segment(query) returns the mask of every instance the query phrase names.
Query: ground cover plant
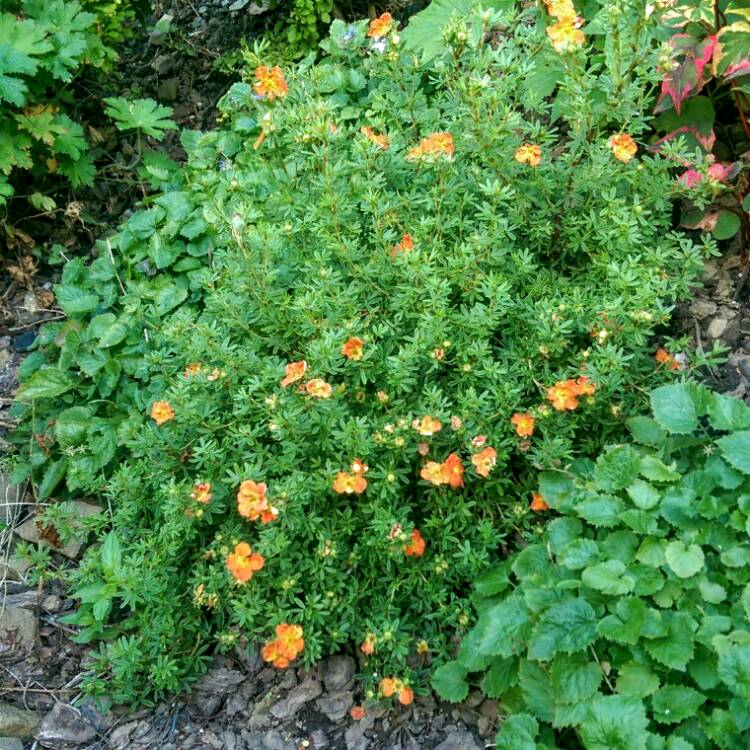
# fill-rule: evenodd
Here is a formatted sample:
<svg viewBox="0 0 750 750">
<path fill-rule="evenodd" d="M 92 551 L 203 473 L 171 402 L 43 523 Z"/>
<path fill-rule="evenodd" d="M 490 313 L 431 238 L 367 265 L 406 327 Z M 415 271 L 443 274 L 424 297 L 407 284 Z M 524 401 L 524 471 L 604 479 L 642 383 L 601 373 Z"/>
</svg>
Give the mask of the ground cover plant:
<svg viewBox="0 0 750 750">
<path fill-rule="evenodd" d="M 750 529 L 750 410 L 743 402 L 690 383 L 663 386 L 652 393 L 653 418 L 638 415 L 628 421 L 632 442 L 609 447 L 596 461 L 581 461 L 565 470 L 540 474 L 540 501 L 548 505 L 553 518 L 542 537 L 485 574 L 477 581 L 479 620 L 463 642 L 458 659 L 436 669 L 433 679 L 434 688 L 451 701 L 466 697 L 469 672 L 480 672 L 482 689 L 500 700 L 508 717 L 498 733 L 498 749 L 527 750 L 558 747 L 603 750 L 741 748 L 750 728 L 750 636 L 746 627 L 750 613 L 750 547 L 747 542 Z"/>
<path fill-rule="evenodd" d="M 427 59 L 403 49 L 391 17 L 353 24 L 334 23 L 320 63 L 282 70 L 258 48 L 247 77 L 225 96 L 223 126 L 213 133 L 183 133 L 188 159 L 183 171 L 151 168 L 161 192 L 128 220 L 117 236 L 99 243 L 99 259 L 67 263 L 55 294 L 69 320 L 46 327 L 22 371 L 16 478 L 35 477 L 40 495 L 100 494 L 111 509 L 112 529 L 76 572 L 83 640 L 105 639 L 89 689 L 122 701 L 142 700 L 177 689 L 195 675 L 209 650 L 262 642 L 264 658 L 279 667 L 349 648 L 361 653 L 370 694 L 411 702 L 433 659 L 448 659 L 452 638 L 471 622 L 467 585 L 510 543 L 538 525 L 528 501 L 539 471 L 596 451 L 643 402 L 645 389 L 702 362 L 653 356 L 652 336 L 693 282 L 714 241 L 695 242 L 672 231 L 672 196 L 685 189 L 672 172 L 681 140 L 653 155 L 638 144 L 649 128 L 650 92 L 658 78 L 659 50 L 648 45 L 649 19 L 635 0 L 626 7 L 644 21 L 634 26 L 619 2 L 602 5 L 599 30 L 603 40 L 616 32 L 623 44 L 589 47 L 576 19 L 557 3 L 545 28 L 536 9 L 500 14 L 482 10 L 447 25 L 445 50 Z M 625 66 L 622 58 L 633 43 L 647 44 L 638 65 Z M 64 537 L 65 503 L 47 512 Z M 534 56 L 554 61 L 555 102 L 548 101 L 550 70 Z"/>
</svg>

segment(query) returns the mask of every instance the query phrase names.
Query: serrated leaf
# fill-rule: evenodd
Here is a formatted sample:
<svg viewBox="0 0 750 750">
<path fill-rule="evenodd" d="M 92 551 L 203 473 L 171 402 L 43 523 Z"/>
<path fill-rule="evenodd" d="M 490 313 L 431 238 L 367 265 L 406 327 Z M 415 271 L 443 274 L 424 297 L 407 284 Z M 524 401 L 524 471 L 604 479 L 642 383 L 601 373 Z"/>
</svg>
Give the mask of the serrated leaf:
<svg viewBox="0 0 750 750">
<path fill-rule="evenodd" d="M 517 663 L 516 659 L 505 659 L 501 657 L 495 657 L 489 666 L 481 682 L 480 687 L 483 692 L 490 698 L 499 698 L 511 687 L 517 683 Z"/>
<path fill-rule="evenodd" d="M 63 449 L 79 445 L 84 442 L 88 428 L 91 422 L 92 412 L 90 408 L 83 406 L 74 406 L 63 411 L 57 416 L 54 427 L 55 436 L 58 442 Z"/>
<path fill-rule="evenodd" d="M 605 495 L 599 495 L 586 498 L 575 504 L 575 512 L 582 518 L 593 526 L 609 528 L 619 525 L 619 520 L 618 515 L 623 511 L 623 505 L 621 500 L 617 497 Z"/>
<path fill-rule="evenodd" d="M 559 701 L 569 703 L 578 703 L 586 701 L 596 693 L 603 678 L 602 668 L 594 661 L 588 658 L 585 653 L 569 655 L 562 654 L 556 657 L 550 667 L 550 675 L 553 691 Z"/>
<path fill-rule="evenodd" d="M 508 658 L 519 651 L 526 639 L 530 626 L 530 622 L 522 599 L 517 596 L 512 596 L 496 605 L 481 615 L 476 627 L 478 635 L 478 647 L 481 653 L 489 655 L 498 655 Z"/>
<path fill-rule="evenodd" d="M 652 699 L 653 718 L 661 724 L 671 724 L 678 723 L 695 714 L 698 708 L 706 701 L 706 697 L 701 693 L 687 686 L 666 685 L 655 692 Z"/>
<path fill-rule="evenodd" d="M 584 649 L 596 639 L 596 613 L 588 602 L 580 597 L 555 603 L 544 612 L 530 636 L 528 647 L 528 655 L 531 659 L 547 661 L 559 652 L 570 653 Z"/>
<path fill-rule="evenodd" d="M 50 367 L 45 367 L 33 373 L 22 385 L 16 396 L 21 401 L 29 401 L 40 398 L 54 398 L 72 389 L 75 384 L 67 373 L 56 368 Z"/>
<path fill-rule="evenodd" d="M 627 493 L 635 505 L 642 510 L 648 510 L 654 507 L 658 504 L 661 497 L 659 491 L 655 489 L 652 485 L 640 479 L 636 479 L 632 484 L 627 487 Z"/>
<path fill-rule="evenodd" d="M 61 458 L 48 466 L 39 484 L 37 493 L 39 500 L 47 500 L 65 476 L 67 469 L 67 459 Z"/>
<path fill-rule="evenodd" d="M 674 464 L 670 466 L 665 465 L 661 460 L 654 456 L 644 456 L 641 460 L 640 474 L 647 479 L 657 482 L 672 482 L 680 480 L 681 476 L 675 469 Z"/>
<path fill-rule="evenodd" d="M 445 700 L 451 702 L 459 702 L 463 700 L 468 696 L 469 686 L 466 679 L 467 673 L 465 669 L 456 661 L 451 661 L 444 664 L 434 670 L 431 678 L 430 683 L 434 690 Z"/>
<path fill-rule="evenodd" d="M 532 715 L 523 713 L 511 715 L 503 721 L 496 737 L 496 750 L 537 750 L 536 738 L 539 730 L 538 723 Z"/>
<path fill-rule="evenodd" d="M 484 596 L 493 596 L 507 589 L 509 582 L 508 572 L 509 566 L 507 563 L 501 563 L 486 571 L 477 578 L 474 585 L 478 592 Z"/>
<path fill-rule="evenodd" d="M 716 441 L 721 450 L 724 457 L 731 466 L 745 474 L 750 474 L 750 431 L 741 431 L 721 438 Z"/>
<path fill-rule="evenodd" d="M 641 701 L 621 696 L 598 696 L 590 702 L 590 718 L 581 724 L 580 735 L 586 750 L 646 750 L 647 720 L 645 709 Z"/>
<path fill-rule="evenodd" d="M 171 107 L 160 105 L 151 98 L 143 99 L 127 100 L 121 97 L 112 97 L 103 99 L 106 105 L 105 113 L 114 119 L 118 130 L 138 130 L 158 140 L 163 139 L 165 131 L 178 128 L 172 119 L 173 111 Z"/>
<path fill-rule="evenodd" d="M 666 434 L 661 428 L 656 421 L 648 417 L 640 416 L 634 416 L 625 421 L 635 441 L 644 445 L 658 447 L 662 445 L 666 439 Z"/>
<path fill-rule="evenodd" d="M 627 575 L 627 568 L 620 560 L 610 560 L 584 569 L 581 578 L 583 585 L 610 595 L 617 596 L 627 594 L 635 588 L 635 581 L 633 577 Z"/>
<path fill-rule="evenodd" d="M 658 676 L 654 673 L 649 665 L 633 661 L 629 661 L 619 669 L 616 685 L 617 692 L 625 697 L 641 699 L 646 697 L 656 691 L 660 684 Z"/>
<path fill-rule="evenodd" d="M 746 701 L 750 701 L 750 643 L 741 645 L 734 645 L 719 654 L 718 675 L 724 684 L 736 695 Z"/>
<path fill-rule="evenodd" d="M 695 647 L 694 638 L 695 623 L 689 615 L 679 612 L 664 612 L 662 616 L 666 625 L 666 635 L 652 640 L 644 641 L 644 647 L 651 657 L 661 664 L 680 671 L 685 671 L 686 666 L 693 656 Z"/>
<path fill-rule="evenodd" d="M 664 429 L 673 434 L 688 434 L 694 432 L 698 425 L 698 417 L 689 386 L 685 384 L 675 384 L 660 387 L 651 392 L 650 396 L 651 406 L 655 419 Z"/>
<path fill-rule="evenodd" d="M 615 611 L 603 618 L 597 626 L 598 633 L 609 640 L 619 643 L 634 645 L 638 642 L 646 619 L 646 607 L 641 599 L 634 597 L 629 597 L 619 600 L 616 605 Z"/>
<path fill-rule="evenodd" d="M 695 575 L 703 568 L 705 557 L 703 552 L 699 545 L 692 544 L 687 547 L 681 540 L 675 540 L 668 544 L 665 551 L 665 555 L 666 561 L 672 571 L 680 578 L 689 578 Z"/>
<path fill-rule="evenodd" d="M 712 427 L 718 430 L 733 431 L 750 429 L 750 409 L 741 399 L 731 396 L 713 393 L 708 405 L 708 417 Z"/>
<path fill-rule="evenodd" d="M 609 492 L 623 489 L 636 479 L 640 468 L 640 458 L 634 449 L 629 445 L 611 447 L 597 459 L 594 477 L 597 486 L 603 490 Z"/>
</svg>

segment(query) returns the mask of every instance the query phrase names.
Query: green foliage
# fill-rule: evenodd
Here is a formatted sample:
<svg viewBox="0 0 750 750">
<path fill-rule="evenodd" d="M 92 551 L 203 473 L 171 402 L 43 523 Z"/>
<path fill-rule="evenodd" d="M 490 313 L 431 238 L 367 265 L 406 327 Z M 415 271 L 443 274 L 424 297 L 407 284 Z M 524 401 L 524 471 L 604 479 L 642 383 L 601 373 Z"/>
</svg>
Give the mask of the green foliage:
<svg viewBox="0 0 750 750">
<path fill-rule="evenodd" d="M 80 67 L 86 63 L 101 64 L 104 58 L 104 49 L 94 29 L 96 17 L 83 11 L 77 2 L 24 0 L 0 3 L 0 141 L 0 207 L 12 193 L 10 176 L 16 169 L 29 170 L 36 176 L 51 172 L 66 176 L 74 186 L 90 183 L 93 177 L 93 163 L 88 155 L 83 128 L 60 109 L 59 89 L 70 82 Z"/>
<path fill-rule="evenodd" d="M 625 165 L 613 157 L 608 138 L 626 127 L 636 137 L 648 128 L 642 105 L 657 75 L 655 55 L 614 82 L 611 55 L 569 54 L 559 86 L 567 106 L 528 96 L 527 83 L 546 38 L 532 10 L 519 17 L 471 16 L 444 52 L 425 62 L 403 53 L 392 31 L 377 43 L 367 37 L 367 24 L 334 22 L 323 62 L 285 71 L 288 94 L 267 59 L 251 61 L 267 79 L 236 83 L 223 99 L 223 127 L 215 132 L 182 134 L 188 161 L 180 172 L 151 160 L 145 167 L 163 192 L 130 217 L 117 236 L 99 244 L 94 263 L 69 262 L 55 293 L 69 320 L 46 326 L 21 372 L 16 476 L 59 481 L 56 493 L 105 494 L 114 512 L 111 541 L 87 554 L 78 573 L 81 640 L 105 639 L 90 690 L 127 702 L 177 689 L 195 674 L 206 650 L 269 639 L 281 621 L 305 627 L 305 663 L 373 636 L 376 648 L 363 669 L 416 682 L 424 678 L 424 640 L 434 658 L 447 659 L 452 638 L 468 621 L 467 583 L 488 567 L 506 538 L 534 527 L 527 500 L 538 467 L 552 467 L 596 451 L 642 403 L 644 384 L 658 386 L 676 373 L 655 365 L 649 339 L 698 274 L 704 248 L 671 231 L 671 162 L 647 153 Z M 547 655 L 561 643 L 574 664 L 583 645 L 593 642 L 600 607 L 582 594 L 569 601 L 556 593 L 533 604 L 546 614 L 533 645 Z M 494 627 L 475 634 L 488 653 L 510 660 L 530 632 L 522 598 L 493 610 Z M 586 517 L 604 530 L 620 523 L 621 464 L 638 474 L 638 452 L 633 449 L 597 471 L 613 492 L 587 497 Z M 599 553 L 583 548 L 569 551 L 603 598 L 635 585 L 622 560 L 585 562 Z M 243 480 L 265 482 L 279 518 L 263 525 L 238 515 L 236 494 Z M 632 729 L 641 721 L 640 711 L 603 696 L 586 728 L 592 738 L 607 736 L 610 713 Z M 545 689 L 545 674 L 529 659 L 518 677 L 496 661 L 485 684 L 498 694 L 517 684 Z M 239 540 L 263 555 L 266 565 L 245 585 L 234 584 L 225 560 Z M 465 466 L 464 486 L 434 486 L 420 477 L 426 461 L 442 462 L 452 453 Z M 307 374 L 331 385 L 328 399 L 280 385 L 287 364 L 305 360 Z M 589 392 L 559 411 L 547 404 L 548 388 L 586 373 Z M 331 485 L 358 458 L 370 465 L 365 491 L 339 495 Z M 497 465 L 485 477 L 472 468 L 480 434 L 496 452 Z M 543 548 L 519 554 L 512 575 L 548 566 Z M 420 156 L 422 138 L 450 133 L 454 149 Z M 513 158 L 521 143 L 540 144 L 543 159 L 536 168 Z M 510 418 L 527 411 L 537 419 L 534 434 L 519 440 Z M 509 583 L 510 569 L 482 578 L 482 590 L 493 596 Z M 148 416 L 155 401 L 170 402 L 176 417 L 159 426 Z M 553 474 L 548 499 L 566 503 L 572 487 Z M 564 686 L 569 695 L 591 692 L 592 672 L 582 664 L 581 682 Z M 190 497 L 196 482 L 211 482 L 213 498 L 205 507 Z M 441 430 L 422 436 L 411 424 L 427 415 L 440 420 Z M 362 359 L 346 359 L 341 348 L 351 336 L 363 339 Z M 404 553 L 417 528 L 427 544 L 423 555 Z M 664 658 L 679 664 L 685 657 L 665 635 Z M 677 472 L 654 457 L 645 478 Z M 484 668 L 467 650 L 463 670 Z M 530 734 L 536 725 L 525 719 L 515 729 Z M 462 670 L 440 672 L 445 682 Z M 679 617 L 668 628 L 686 628 Z"/>
<path fill-rule="evenodd" d="M 446 700 L 459 700 L 468 692 L 470 672 L 484 672 L 481 688 L 507 706 L 511 715 L 498 732 L 497 747 L 565 748 L 572 729 L 586 750 L 669 748 L 684 750 L 734 749 L 743 746 L 750 724 L 747 700 L 750 693 L 750 577 L 748 536 L 750 521 L 750 409 L 742 402 L 691 383 L 664 385 L 651 393 L 654 420 L 641 416 L 630 421 L 633 444 L 608 448 L 593 465 L 541 475 L 541 491 L 557 513 L 541 538 L 482 576 L 477 585 L 478 622 L 463 641 L 458 659 L 436 668 L 431 684 Z M 596 501 L 614 508 L 605 526 L 591 518 L 590 507 Z M 487 590 L 487 580 L 505 580 L 502 590 Z M 656 477 L 654 466 L 665 467 L 665 473 Z M 548 487 L 564 488 L 564 492 L 547 492 Z"/>
<path fill-rule="evenodd" d="M 138 16 L 150 12 L 150 4 L 145 0 L 79 0 L 84 10 L 94 14 L 97 20 L 96 25 L 98 34 L 108 51 L 109 62 L 114 62 L 116 56 L 112 47 L 116 44 L 125 40 L 132 34 L 131 30 L 134 22 Z"/>
<path fill-rule="evenodd" d="M 178 128 L 172 119 L 173 111 L 171 107 L 160 105 L 152 99 L 142 99 L 128 100 L 118 97 L 104 99 L 104 103 L 108 106 L 105 110 L 106 114 L 113 118 L 118 129 L 122 131 L 135 130 L 139 135 L 144 134 L 158 140 L 163 140 L 167 130 Z"/>
</svg>

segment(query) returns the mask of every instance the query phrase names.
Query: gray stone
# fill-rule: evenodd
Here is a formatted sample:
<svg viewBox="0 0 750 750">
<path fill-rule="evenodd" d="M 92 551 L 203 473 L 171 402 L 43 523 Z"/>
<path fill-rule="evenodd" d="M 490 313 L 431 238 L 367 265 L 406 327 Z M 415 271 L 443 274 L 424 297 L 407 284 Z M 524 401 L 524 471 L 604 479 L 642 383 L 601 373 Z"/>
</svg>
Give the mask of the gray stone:
<svg viewBox="0 0 750 750">
<path fill-rule="evenodd" d="M 178 78 L 170 78 L 161 82 L 158 87 L 157 92 L 158 99 L 165 102 L 173 102 L 177 100 L 178 94 Z"/>
<path fill-rule="evenodd" d="M 20 739 L 12 737 L 0 737 L 0 750 L 24 750 L 24 746 Z"/>
<path fill-rule="evenodd" d="M 16 529 L 16 533 L 22 538 L 32 543 L 37 543 L 50 548 L 71 559 L 76 559 L 85 540 L 73 536 L 62 548 L 58 549 L 46 538 L 41 538 L 37 524 L 37 519 L 33 517 Z M 102 513 L 102 508 L 96 505 L 79 501 L 73 501 L 64 504 L 64 509 L 69 513 L 71 526 L 75 529 L 80 527 L 80 519 Z"/>
<path fill-rule="evenodd" d="M 115 750 L 123 750 L 130 745 L 130 737 L 133 733 L 138 725 L 138 721 L 132 721 L 121 725 L 113 730 L 108 737 L 108 741 L 111 747 Z"/>
<path fill-rule="evenodd" d="M 366 728 L 361 722 L 351 726 L 345 731 L 344 738 L 347 750 L 367 750 L 370 744 L 370 740 L 365 735 Z"/>
<path fill-rule="evenodd" d="M 703 298 L 697 298 L 690 304 L 690 313 L 699 320 L 702 320 L 715 314 L 718 306 L 713 301 Z"/>
<path fill-rule="evenodd" d="M 18 654 L 29 654 L 36 644 L 38 629 L 37 616 L 29 610 L 16 607 L 6 607 L 0 611 L 0 656 L 8 656 Z"/>
<path fill-rule="evenodd" d="M 0 700 L 0 735 L 13 738 L 28 739 L 32 738 L 35 730 L 39 723 L 40 718 L 38 714 L 32 711 L 20 709 L 13 705 Z"/>
<path fill-rule="evenodd" d="M 454 730 L 448 734 L 446 738 L 441 743 L 435 747 L 435 750 L 482 750 L 482 745 L 478 744 L 473 735 L 464 730 Z"/>
<path fill-rule="evenodd" d="M 333 722 L 339 721 L 345 717 L 349 709 L 353 704 L 353 693 L 349 690 L 332 693 L 326 693 L 316 701 L 317 708 Z"/>
<path fill-rule="evenodd" d="M 190 697 L 190 706 L 197 715 L 204 717 L 210 717 L 217 713 L 223 701 L 224 696 L 218 693 L 212 693 L 201 691 L 194 691 Z"/>
<path fill-rule="evenodd" d="M 325 660 L 322 664 L 322 678 L 326 689 L 333 692 L 346 689 L 352 686 L 356 667 L 354 659 L 348 656 L 334 656 Z"/>
<path fill-rule="evenodd" d="M 728 324 L 728 319 L 721 317 L 712 319 L 708 327 L 707 332 L 710 338 L 715 339 L 719 339 L 724 333 Z"/>
<path fill-rule="evenodd" d="M 320 681 L 309 678 L 289 691 L 286 697 L 274 704 L 270 710 L 271 715 L 278 719 L 284 720 L 295 716 L 302 706 L 318 697 L 322 692 Z"/>
<path fill-rule="evenodd" d="M 79 711 L 69 704 L 57 703 L 41 722 L 34 736 L 42 746 L 62 750 L 79 746 L 89 742 L 96 737 L 96 730 L 83 719 Z"/>
<path fill-rule="evenodd" d="M 328 738 L 324 731 L 319 728 L 311 733 L 310 738 L 313 744 L 312 750 L 324 750 L 329 747 L 330 743 Z"/>
<path fill-rule="evenodd" d="M 294 742 L 285 740 L 279 731 L 275 730 L 269 730 L 264 734 L 261 746 L 267 750 L 297 750 L 298 745 Z"/>
<path fill-rule="evenodd" d="M 234 691 L 246 679 L 244 674 L 237 670 L 232 670 L 222 667 L 209 669 L 195 684 L 195 690 L 200 691 L 224 695 Z"/>
</svg>

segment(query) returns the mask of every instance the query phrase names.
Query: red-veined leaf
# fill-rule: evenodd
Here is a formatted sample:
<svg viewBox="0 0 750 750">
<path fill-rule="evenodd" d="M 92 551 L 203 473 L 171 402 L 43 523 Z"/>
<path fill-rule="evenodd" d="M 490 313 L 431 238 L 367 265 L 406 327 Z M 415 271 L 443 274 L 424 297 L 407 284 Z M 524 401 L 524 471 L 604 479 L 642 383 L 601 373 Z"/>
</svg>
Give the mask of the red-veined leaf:
<svg viewBox="0 0 750 750">
<path fill-rule="evenodd" d="M 674 69 L 668 72 L 662 83 L 661 93 L 654 110 L 657 113 L 667 110 L 671 105 L 679 114 L 684 100 L 699 93 L 705 83 L 704 76 L 704 69 L 710 61 L 717 46 L 717 35 L 710 35 L 701 41 L 688 34 L 676 34 L 670 40 L 670 44 L 676 51 L 677 57 Z"/>
</svg>

